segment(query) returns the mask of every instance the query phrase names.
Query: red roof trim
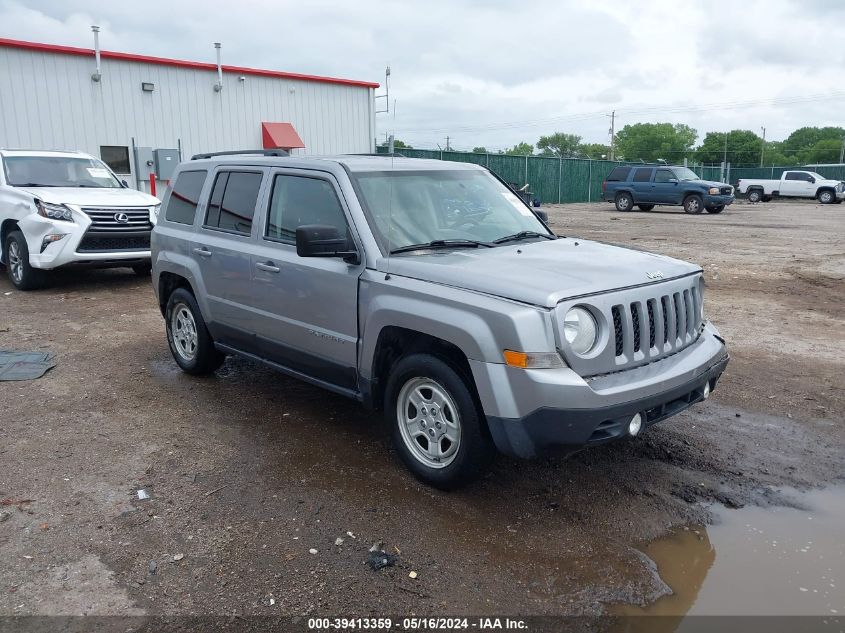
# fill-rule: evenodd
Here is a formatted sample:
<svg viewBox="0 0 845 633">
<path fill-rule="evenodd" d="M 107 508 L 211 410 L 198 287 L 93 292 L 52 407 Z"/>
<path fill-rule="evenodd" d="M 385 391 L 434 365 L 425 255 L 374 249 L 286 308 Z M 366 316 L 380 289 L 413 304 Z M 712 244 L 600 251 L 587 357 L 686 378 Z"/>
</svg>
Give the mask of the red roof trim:
<svg viewBox="0 0 845 633">
<path fill-rule="evenodd" d="M 355 80 L 252 68 L 222 65 L 222 71 L 238 74 L 308 81 L 373 88 L 379 87 L 379 83 Z M 101 59 L 110 59 L 203 70 L 216 71 L 216 64 L 182 60 L 135 54 L 102 50 Z M 94 50 L 90 49 L 17 40 L 4 38 L 0 38 L 0 46 L 45 52 L 94 57 Z"/>
</svg>

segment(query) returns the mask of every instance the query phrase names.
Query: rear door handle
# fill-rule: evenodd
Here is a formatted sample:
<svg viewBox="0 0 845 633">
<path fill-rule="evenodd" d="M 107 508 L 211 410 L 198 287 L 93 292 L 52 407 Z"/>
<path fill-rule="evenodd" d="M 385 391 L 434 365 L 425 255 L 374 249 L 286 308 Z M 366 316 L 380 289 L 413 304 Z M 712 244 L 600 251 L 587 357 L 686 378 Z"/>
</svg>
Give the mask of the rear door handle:
<svg viewBox="0 0 845 633">
<path fill-rule="evenodd" d="M 202 247 L 200 247 L 192 249 L 194 253 L 201 256 L 202 257 L 210 257 L 212 256 L 212 252 L 207 249 L 208 248 Z"/>
<path fill-rule="evenodd" d="M 274 265 L 274 263 L 270 261 L 265 263 L 261 262 L 257 262 L 255 265 L 257 269 L 267 272 L 276 273 L 280 273 L 280 268 Z"/>
</svg>

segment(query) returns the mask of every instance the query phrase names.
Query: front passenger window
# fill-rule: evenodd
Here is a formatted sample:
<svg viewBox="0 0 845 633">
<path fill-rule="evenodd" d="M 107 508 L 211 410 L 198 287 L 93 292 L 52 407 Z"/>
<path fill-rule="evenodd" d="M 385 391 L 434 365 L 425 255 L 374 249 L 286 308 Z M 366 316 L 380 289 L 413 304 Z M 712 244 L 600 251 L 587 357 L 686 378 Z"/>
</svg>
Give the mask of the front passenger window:
<svg viewBox="0 0 845 633">
<path fill-rule="evenodd" d="M 267 224 L 264 237 L 291 244 L 295 243 L 296 228 L 303 225 L 320 225 L 337 227 L 341 234 L 346 233 L 347 225 L 344 213 L 333 187 L 328 181 L 318 178 L 287 175 L 277 175 L 274 179 Z"/>
</svg>

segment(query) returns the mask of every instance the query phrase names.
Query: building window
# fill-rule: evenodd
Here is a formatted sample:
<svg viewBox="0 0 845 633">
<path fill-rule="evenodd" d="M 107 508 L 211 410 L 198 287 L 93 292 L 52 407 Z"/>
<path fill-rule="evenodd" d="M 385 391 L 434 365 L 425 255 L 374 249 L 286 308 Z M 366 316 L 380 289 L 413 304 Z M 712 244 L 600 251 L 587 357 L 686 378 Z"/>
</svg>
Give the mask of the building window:
<svg viewBox="0 0 845 633">
<path fill-rule="evenodd" d="M 101 146 L 100 151 L 101 159 L 117 174 L 131 174 L 128 146 Z"/>
</svg>

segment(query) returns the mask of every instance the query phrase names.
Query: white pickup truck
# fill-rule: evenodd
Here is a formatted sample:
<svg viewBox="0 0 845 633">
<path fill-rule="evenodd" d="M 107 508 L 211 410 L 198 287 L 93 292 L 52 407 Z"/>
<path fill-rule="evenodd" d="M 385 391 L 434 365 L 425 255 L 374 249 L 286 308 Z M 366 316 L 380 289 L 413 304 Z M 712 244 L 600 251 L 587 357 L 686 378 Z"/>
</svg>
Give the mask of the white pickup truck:
<svg viewBox="0 0 845 633">
<path fill-rule="evenodd" d="M 779 180 L 769 179 L 739 179 L 737 187 L 737 192 L 745 194 L 750 202 L 768 201 L 775 197 L 788 197 L 815 198 L 823 204 L 841 203 L 845 195 L 845 182 L 823 178 L 820 174 L 810 171 L 789 170 L 783 172 Z"/>
</svg>

